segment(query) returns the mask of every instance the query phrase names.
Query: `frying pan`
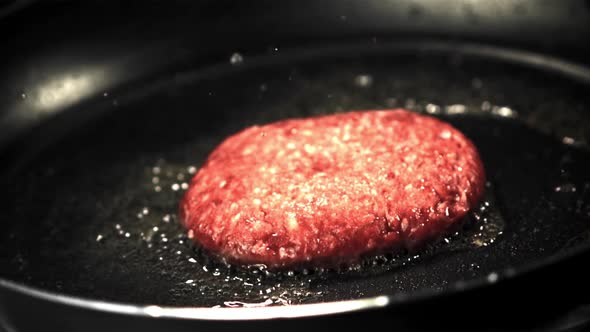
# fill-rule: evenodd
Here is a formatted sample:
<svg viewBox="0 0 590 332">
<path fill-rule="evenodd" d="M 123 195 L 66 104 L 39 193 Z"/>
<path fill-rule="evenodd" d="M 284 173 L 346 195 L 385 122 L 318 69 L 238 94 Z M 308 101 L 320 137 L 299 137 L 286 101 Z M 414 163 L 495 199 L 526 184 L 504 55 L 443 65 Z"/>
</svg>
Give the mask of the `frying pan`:
<svg viewBox="0 0 590 332">
<path fill-rule="evenodd" d="M 586 145 L 590 137 L 590 71 L 583 61 L 587 60 L 588 10 L 582 2 L 565 2 L 555 5 L 524 2 L 449 2 L 445 7 L 425 1 L 390 2 L 301 2 L 233 4 L 223 2 L 90 4 L 83 7 L 63 0 L 28 6 L 0 21 L 10 54 L 4 55 L 1 131 L 1 181 L 0 325 L 6 330 L 129 330 L 298 330 L 317 327 L 390 326 L 403 330 L 434 328 L 479 330 L 583 329 L 588 317 L 588 272 L 582 267 L 590 255 L 590 153 Z M 448 120 L 473 140 L 482 155 L 489 180 L 484 205 L 462 233 L 418 255 L 386 256 L 338 271 L 309 270 L 275 273 L 254 267 L 244 270 L 229 268 L 209 259 L 187 240 L 174 215 L 187 180 L 215 145 L 225 137 L 247 126 L 283 119 L 352 110 L 402 107 Z"/>
</svg>

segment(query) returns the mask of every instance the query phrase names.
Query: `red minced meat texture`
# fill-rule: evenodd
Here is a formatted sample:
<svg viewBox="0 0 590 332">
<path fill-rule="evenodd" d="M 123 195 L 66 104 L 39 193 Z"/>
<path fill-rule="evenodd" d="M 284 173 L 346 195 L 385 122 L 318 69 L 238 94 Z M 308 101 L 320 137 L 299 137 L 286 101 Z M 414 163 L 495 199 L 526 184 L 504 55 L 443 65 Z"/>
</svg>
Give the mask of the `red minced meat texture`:
<svg viewBox="0 0 590 332">
<path fill-rule="evenodd" d="M 352 263 L 367 255 L 406 250 L 414 251 L 442 237 L 455 228 L 482 197 L 485 180 L 484 169 L 476 148 L 469 139 L 449 124 L 432 117 L 398 109 L 394 110 L 362 111 L 299 119 L 289 119 L 261 126 L 250 127 L 224 140 L 210 155 L 193 179 L 180 206 L 180 217 L 191 238 L 209 253 L 230 263 L 239 264 L 264 264 L 271 268 L 331 264 Z"/>
</svg>

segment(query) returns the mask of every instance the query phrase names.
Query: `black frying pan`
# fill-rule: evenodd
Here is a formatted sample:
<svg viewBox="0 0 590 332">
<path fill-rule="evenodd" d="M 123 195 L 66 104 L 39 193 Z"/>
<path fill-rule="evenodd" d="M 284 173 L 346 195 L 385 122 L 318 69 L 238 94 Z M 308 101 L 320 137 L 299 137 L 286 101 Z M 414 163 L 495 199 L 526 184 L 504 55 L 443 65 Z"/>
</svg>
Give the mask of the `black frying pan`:
<svg viewBox="0 0 590 332">
<path fill-rule="evenodd" d="M 75 63 L 49 57 L 12 96 L 7 99 L 3 126 L 1 216 L 4 228 L 0 238 L 0 322 L 5 329 L 32 329 L 38 324 L 60 330 L 141 328 L 148 329 L 302 329 L 325 323 L 347 325 L 369 321 L 392 324 L 401 329 L 443 327 L 494 329 L 546 328 L 560 323 L 566 313 L 575 318 L 566 322 L 579 329 L 586 316 L 579 304 L 589 301 L 583 264 L 590 254 L 590 158 L 589 68 L 550 56 L 447 39 L 403 41 L 373 36 L 361 40 L 317 43 L 299 46 L 241 49 L 215 56 L 199 56 L 184 44 L 170 39 L 151 50 L 143 63 L 122 51 Z M 480 150 L 490 182 L 483 208 L 461 233 L 417 256 L 386 256 L 364 262 L 362 266 L 333 271 L 311 270 L 272 273 L 253 267 L 241 271 L 210 260 L 189 242 L 175 217 L 177 203 L 193 171 L 221 139 L 247 126 L 283 119 L 351 110 L 402 107 L 448 120 L 471 138 Z M 176 52 L 157 51 L 164 45 Z M 21 60 L 26 68 L 33 57 Z"/>
</svg>

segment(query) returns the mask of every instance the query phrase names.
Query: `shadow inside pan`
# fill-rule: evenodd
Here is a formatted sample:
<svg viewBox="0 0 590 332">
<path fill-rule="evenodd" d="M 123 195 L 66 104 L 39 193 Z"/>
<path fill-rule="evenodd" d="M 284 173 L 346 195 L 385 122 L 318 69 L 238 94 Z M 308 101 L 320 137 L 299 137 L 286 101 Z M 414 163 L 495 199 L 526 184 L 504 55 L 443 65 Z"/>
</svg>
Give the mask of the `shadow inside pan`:
<svg viewBox="0 0 590 332">
<path fill-rule="evenodd" d="M 366 54 L 327 56 L 294 60 L 286 56 L 257 57 L 255 65 L 249 65 L 249 59 L 235 59 L 226 65 L 181 74 L 94 101 L 92 106 L 107 112 L 67 131 L 63 138 L 38 151 L 3 180 L 0 276 L 38 287 L 77 296 L 140 304 L 207 306 L 238 306 L 247 303 L 275 304 L 323 302 L 429 289 L 442 290 L 457 282 L 486 277 L 493 282 L 497 272 L 520 267 L 589 242 L 590 233 L 590 154 L 585 144 L 590 138 L 590 96 L 587 86 L 551 73 L 484 58 L 430 53 L 402 54 L 385 51 Z M 488 195 L 490 221 L 480 220 L 466 235 L 450 240 L 454 244 L 422 257 L 385 258 L 352 271 L 337 274 L 302 271 L 269 276 L 254 268 L 248 272 L 229 269 L 205 259 L 186 237 L 176 218 L 177 205 L 192 175 L 213 148 L 227 136 L 247 126 L 281 119 L 362 109 L 396 108 L 401 107 L 445 118 L 472 139 L 481 153 L 490 183 Z M 497 226 L 493 237 L 486 237 L 485 231 Z M 68 113 L 84 112 L 82 105 Z"/>
</svg>

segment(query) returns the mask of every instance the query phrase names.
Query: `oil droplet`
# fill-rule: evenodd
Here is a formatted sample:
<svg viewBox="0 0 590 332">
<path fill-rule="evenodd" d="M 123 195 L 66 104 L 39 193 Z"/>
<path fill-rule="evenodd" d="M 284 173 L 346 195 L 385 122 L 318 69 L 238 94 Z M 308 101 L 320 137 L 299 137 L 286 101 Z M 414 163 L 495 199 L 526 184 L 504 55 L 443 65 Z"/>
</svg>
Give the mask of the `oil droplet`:
<svg viewBox="0 0 590 332">
<path fill-rule="evenodd" d="M 274 304 L 273 300 L 269 298 L 268 300 L 267 298 L 264 302 L 254 303 L 249 303 L 238 301 L 226 301 L 225 300 L 224 305 L 231 308 L 245 307 L 248 308 L 259 307 L 263 307 L 268 306 Z"/>
<path fill-rule="evenodd" d="M 498 280 L 498 276 L 499 277 L 497 273 L 493 272 L 491 273 L 487 276 L 487 281 L 490 283 L 494 283 Z"/>
<path fill-rule="evenodd" d="M 96 238 L 96 242 L 102 242 L 103 238 L 104 239 L 103 235 L 99 234 L 98 234 Z"/>
<path fill-rule="evenodd" d="M 371 75 L 365 74 L 360 74 L 362 75 L 357 75 L 354 80 L 354 84 L 359 87 L 365 88 L 371 86 L 373 82 L 373 78 Z"/>
<path fill-rule="evenodd" d="M 492 110 L 492 114 L 497 115 L 503 117 L 513 118 L 517 116 L 517 112 L 508 107 L 493 107 Z"/>
<path fill-rule="evenodd" d="M 480 89 L 483 85 L 483 82 L 478 78 L 473 78 L 471 82 L 472 87 L 476 89 Z"/>
<path fill-rule="evenodd" d="M 575 193 L 577 190 L 576 186 L 574 184 L 570 183 L 566 183 L 564 184 L 563 184 L 554 188 L 555 193 L 556 192 L 571 193 Z"/>
<path fill-rule="evenodd" d="M 236 52 L 237 53 L 233 53 L 230 58 L 230 63 L 233 65 L 238 65 L 242 63 L 244 59 L 242 55 L 241 54 Z"/>
<path fill-rule="evenodd" d="M 188 173 L 191 174 L 195 174 L 196 172 L 196 167 L 194 166 L 189 166 L 187 169 Z"/>
<path fill-rule="evenodd" d="M 463 114 L 466 113 L 467 109 L 466 109 L 465 105 L 459 104 L 452 104 L 454 105 L 450 105 L 445 108 L 445 113 L 451 115 L 459 114 Z"/>
<path fill-rule="evenodd" d="M 575 143 L 575 140 L 573 138 L 566 136 L 565 135 L 562 139 L 562 143 L 567 145 L 571 145 Z"/>
<path fill-rule="evenodd" d="M 389 107 L 395 107 L 397 104 L 397 99 L 395 98 L 386 98 L 385 103 L 386 106 Z"/>
<path fill-rule="evenodd" d="M 412 98 L 407 98 L 405 102 L 405 106 L 406 108 L 411 110 L 415 108 L 416 106 L 416 100 Z"/>
<path fill-rule="evenodd" d="M 171 189 L 174 191 L 178 191 L 180 189 L 180 185 L 177 183 L 175 183 L 171 185 Z"/>
<path fill-rule="evenodd" d="M 428 114 L 440 114 L 441 111 L 440 106 L 433 104 L 427 104 L 425 109 Z"/>
<path fill-rule="evenodd" d="M 171 218 L 172 217 L 168 214 L 167 214 L 163 216 L 162 220 L 167 223 L 169 223 Z"/>
</svg>

